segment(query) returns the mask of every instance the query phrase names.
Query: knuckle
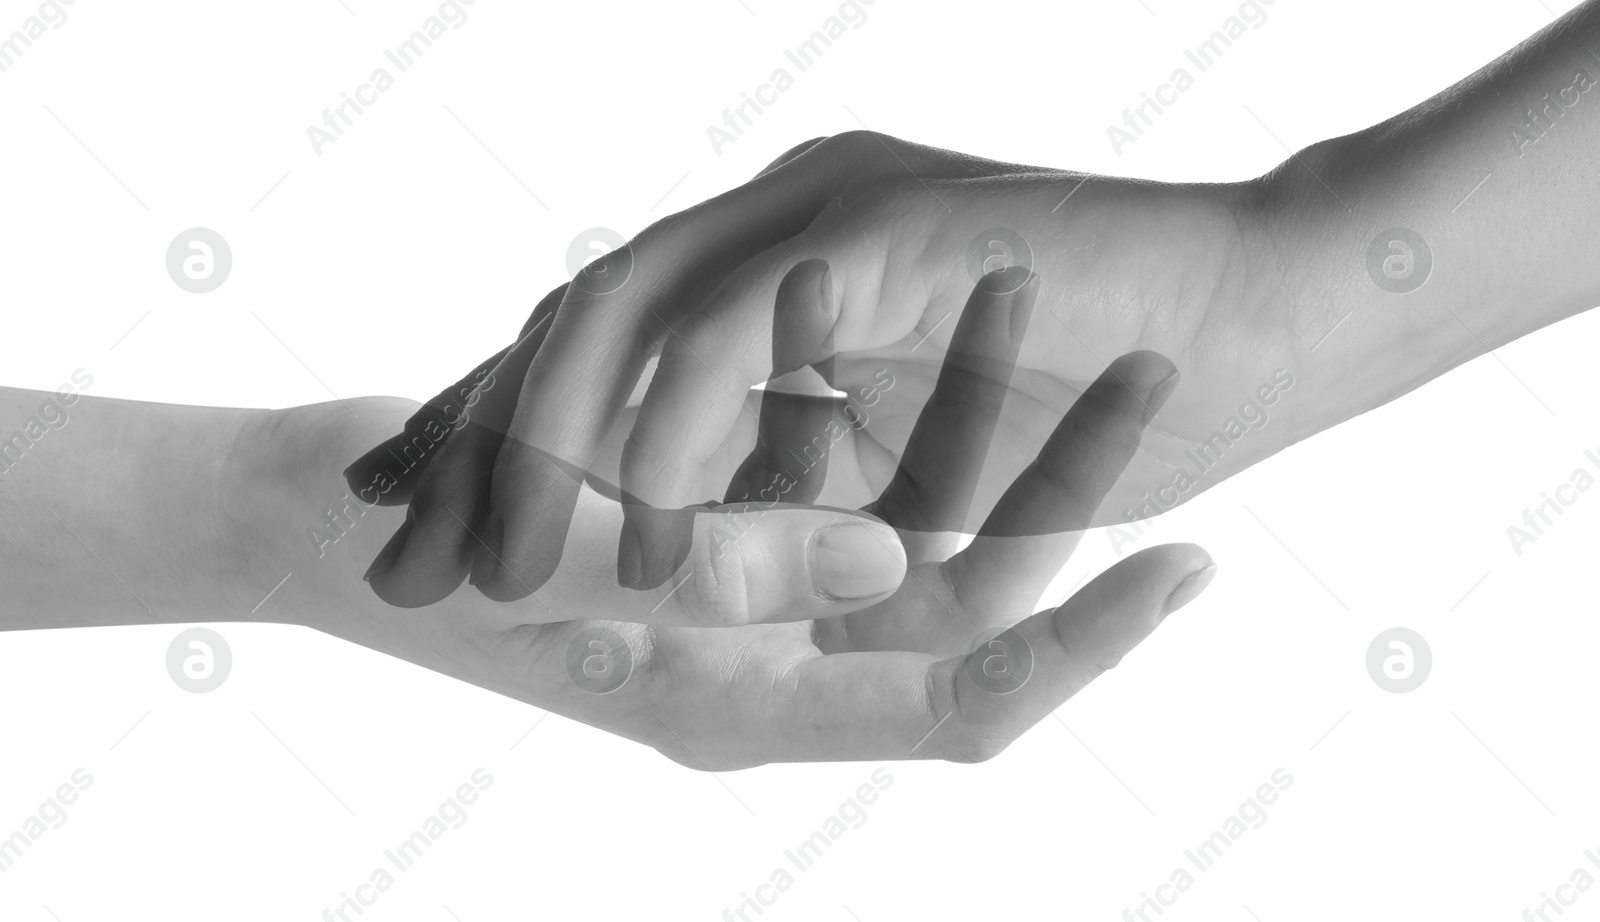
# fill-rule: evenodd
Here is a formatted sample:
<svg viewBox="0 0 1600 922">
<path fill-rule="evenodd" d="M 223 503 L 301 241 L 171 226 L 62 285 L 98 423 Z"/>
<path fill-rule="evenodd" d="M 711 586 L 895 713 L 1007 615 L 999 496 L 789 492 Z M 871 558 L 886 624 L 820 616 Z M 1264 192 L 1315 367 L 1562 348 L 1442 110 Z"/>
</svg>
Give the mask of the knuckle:
<svg viewBox="0 0 1600 922">
<path fill-rule="evenodd" d="M 1087 674 L 1091 680 L 1117 667 L 1123 659 L 1123 654 L 1119 652 L 1101 656 L 1091 663 Z"/>
<path fill-rule="evenodd" d="M 661 359 L 666 362 L 669 357 L 691 369 L 698 368 L 699 356 L 704 354 L 704 348 L 718 339 L 723 331 L 718 317 L 704 310 L 697 310 L 677 319 L 671 326 L 671 334 L 663 348 Z"/>
<path fill-rule="evenodd" d="M 1010 742 L 981 732 L 966 732 L 958 736 L 951 742 L 950 747 L 943 756 L 944 760 L 961 764 L 975 764 L 989 761 L 1005 750 Z"/>
<path fill-rule="evenodd" d="M 697 555 L 689 581 L 694 589 L 692 598 L 695 620 L 709 626 L 728 627 L 741 627 L 750 624 L 752 616 L 745 571 L 745 562 L 735 541 L 720 542 L 713 540 L 709 544 L 706 554 Z"/>
<path fill-rule="evenodd" d="M 620 460 L 620 470 L 627 483 L 643 479 L 656 480 L 668 472 L 670 466 L 667 458 L 648 447 L 648 441 L 639 434 L 637 425 L 625 441 L 622 450 Z"/>
<path fill-rule="evenodd" d="M 830 136 L 820 144 L 847 152 L 859 152 L 876 145 L 884 140 L 884 136 L 869 129 L 853 129 Z"/>
</svg>

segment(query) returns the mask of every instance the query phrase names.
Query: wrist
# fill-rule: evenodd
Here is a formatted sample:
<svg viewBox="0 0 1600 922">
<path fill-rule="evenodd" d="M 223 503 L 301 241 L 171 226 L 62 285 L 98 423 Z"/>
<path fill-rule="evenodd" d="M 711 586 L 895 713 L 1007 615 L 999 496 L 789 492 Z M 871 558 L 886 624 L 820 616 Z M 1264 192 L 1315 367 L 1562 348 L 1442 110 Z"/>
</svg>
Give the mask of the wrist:
<svg viewBox="0 0 1600 922">
<path fill-rule="evenodd" d="M 1443 280 L 1435 271 L 1442 249 L 1450 264 L 1462 259 L 1461 241 L 1436 220 L 1449 213 L 1449 204 L 1439 208 L 1437 183 L 1418 182 L 1414 164 L 1401 163 L 1380 127 L 1312 144 L 1253 182 L 1263 203 L 1263 221 L 1272 242 L 1270 259 L 1282 282 L 1272 321 L 1288 332 L 1285 362 L 1300 383 L 1284 444 L 1292 443 L 1390 401 L 1488 348 L 1521 334 L 1487 323 L 1474 323 L 1475 331 L 1463 326 L 1464 317 L 1493 318 L 1474 304 L 1480 297 L 1457 279 Z"/>
<path fill-rule="evenodd" d="M 218 568 L 221 579 L 238 586 L 242 596 L 249 596 L 250 620 L 297 624 L 340 636 L 347 634 L 343 621 L 380 604 L 361 576 L 370 561 L 404 517 L 403 508 L 368 506 L 348 488 L 341 472 L 351 461 L 401 427 L 416 404 L 393 398 L 359 398 L 336 402 L 267 411 L 250 411 L 238 430 L 223 469 L 217 504 L 223 529 Z"/>
</svg>

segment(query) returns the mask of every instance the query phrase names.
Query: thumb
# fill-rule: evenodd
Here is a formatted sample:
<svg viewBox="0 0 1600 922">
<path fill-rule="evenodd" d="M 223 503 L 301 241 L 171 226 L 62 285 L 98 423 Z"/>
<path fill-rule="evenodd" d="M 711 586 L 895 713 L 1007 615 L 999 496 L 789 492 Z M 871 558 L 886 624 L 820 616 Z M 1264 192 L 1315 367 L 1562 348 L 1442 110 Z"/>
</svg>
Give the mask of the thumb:
<svg viewBox="0 0 1600 922">
<path fill-rule="evenodd" d="M 906 576 L 907 556 L 896 531 L 882 521 L 859 511 L 815 506 L 737 504 L 718 507 L 696 516 L 694 544 L 687 562 L 690 569 L 683 612 L 699 621 L 726 625 L 818 619 L 841 616 L 875 604 L 893 594 Z"/>
<path fill-rule="evenodd" d="M 550 608 L 541 620 L 605 619 L 669 626 L 725 627 L 833 618 L 854 612 L 886 599 L 898 589 L 906 573 L 906 555 L 895 529 L 865 513 L 819 506 L 736 504 L 681 511 L 692 517 L 690 546 L 679 568 L 660 584 L 644 591 L 619 585 L 611 568 L 602 565 L 615 544 L 620 513 L 613 503 L 605 516 L 576 516 L 562 565 L 537 595 Z"/>
</svg>

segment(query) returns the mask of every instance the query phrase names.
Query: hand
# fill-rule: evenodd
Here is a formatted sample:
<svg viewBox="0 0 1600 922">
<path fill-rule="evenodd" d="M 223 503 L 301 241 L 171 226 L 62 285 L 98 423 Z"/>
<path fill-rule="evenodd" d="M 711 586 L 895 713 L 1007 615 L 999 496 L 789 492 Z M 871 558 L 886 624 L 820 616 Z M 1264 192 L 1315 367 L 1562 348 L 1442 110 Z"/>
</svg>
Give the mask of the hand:
<svg viewBox="0 0 1600 922">
<path fill-rule="evenodd" d="M 689 765 L 724 768 L 777 759 L 897 757 L 981 758 L 993 753 L 1119 657 L 1204 584 L 1212 567 L 1202 550 L 1187 546 L 1155 548 L 1121 562 L 1051 613 L 1031 616 L 1040 587 L 1071 547 L 1071 536 L 1136 448 L 1146 404 L 1156 404 L 1172 365 L 1146 352 L 1126 357 L 1089 389 L 965 552 L 949 557 L 935 528 L 964 513 L 992 399 L 1004 391 L 1015 320 L 1027 317 L 1030 287 L 1007 295 L 977 292 L 909 453 L 871 509 L 908 530 L 915 569 L 891 568 L 892 586 L 851 585 L 853 601 L 822 597 L 811 574 L 850 573 L 857 558 L 900 547 L 894 530 L 856 513 L 760 503 L 696 512 L 695 535 L 718 533 L 694 544 L 687 580 L 649 592 L 620 589 L 614 581 L 616 502 L 584 489 L 560 569 L 539 593 L 509 604 L 458 592 L 424 608 L 396 608 L 379 599 L 358 577 L 404 513 L 354 499 L 335 474 L 346 458 L 401 422 L 416 404 L 375 397 L 276 411 L 189 407 L 80 396 L 71 406 L 73 422 L 36 449 L 22 475 L 31 501 L 12 504 L 7 601 L 0 628 L 212 621 L 219 617 L 306 625 L 653 745 Z M 824 522 L 852 530 L 854 547 L 828 548 L 808 530 Z M 44 393 L 8 390 L 3 403 L 19 415 L 37 406 Z M 724 628 L 684 626 L 787 618 L 815 619 Z M 724 471 L 731 473 L 753 438 L 728 455 Z"/>
<path fill-rule="evenodd" d="M 1189 384 L 1157 424 L 1162 435 L 1137 457 L 1094 524 L 1154 515 L 1284 446 L 1298 433 L 1285 424 L 1266 426 L 1282 393 L 1292 387 L 1301 330 L 1267 307 L 1302 297 L 1275 242 L 1280 216 L 1265 185 L 1180 186 L 1118 180 L 982 160 L 854 131 L 799 147 L 746 186 L 650 227 L 623 250 L 604 257 L 535 310 L 551 317 L 547 337 L 525 376 L 489 492 L 485 540 L 472 565 L 474 584 L 493 599 L 519 599 L 555 570 L 583 470 L 592 469 L 647 358 L 658 353 L 661 361 L 621 457 L 620 486 L 630 500 L 629 526 L 619 550 L 619 575 L 628 585 L 645 588 L 673 569 L 671 556 L 659 560 L 647 517 L 699 501 L 699 468 L 716 453 L 741 415 L 748 386 L 835 357 L 832 384 L 849 391 L 864 373 L 888 365 L 899 383 L 876 420 L 875 439 L 897 457 L 953 330 L 944 319 L 958 307 L 987 256 L 990 239 L 1025 240 L 1041 277 L 1040 314 L 1023 345 L 980 494 L 992 500 L 1039 450 L 1043 434 L 1112 356 L 1143 347 L 1172 356 Z M 1006 227 L 1016 236 L 983 232 Z"/>
<path fill-rule="evenodd" d="M 1059 608 L 1035 615 L 1037 602 L 1116 476 L 1138 449 L 1141 430 L 1170 387 L 1173 365 L 1151 352 L 1123 356 L 1093 383 L 992 511 L 969 548 L 953 555 L 948 523 L 966 518 L 996 399 L 1004 398 L 1011 362 L 1037 292 L 1037 280 L 1015 286 L 1016 273 L 1001 273 L 992 287 L 975 290 L 955 329 L 949 359 L 894 478 L 869 509 L 903 530 L 913 564 L 892 596 L 853 614 L 802 622 L 707 630 L 636 624 L 657 593 L 616 590 L 608 547 L 588 566 L 572 567 L 580 552 L 571 540 L 560 572 L 587 573 L 620 621 L 508 625 L 505 611 L 528 609 L 454 597 L 418 616 L 454 605 L 454 613 L 431 619 L 412 653 L 388 631 L 384 648 L 417 661 L 446 664 L 453 674 L 640 741 L 693 768 L 725 769 L 774 761 L 916 757 L 974 761 L 993 755 L 1131 649 L 1166 615 L 1197 595 L 1216 570 L 1202 549 L 1184 544 L 1134 554 L 1091 582 Z M 731 555 L 762 522 L 797 510 L 757 502 L 696 513 L 727 537 L 716 545 Z M 428 481 L 442 483 L 448 453 L 437 456 Z M 771 577 L 793 563 L 771 557 Z M 580 500 L 578 535 L 591 508 Z M 860 535 L 855 547 L 869 551 L 873 540 Z M 780 403 L 773 412 L 789 413 L 801 405 Z"/>
<path fill-rule="evenodd" d="M 835 617 L 882 599 L 898 587 L 905 573 L 906 556 L 892 528 L 854 512 L 812 507 L 782 509 L 741 522 L 740 541 L 726 548 L 719 537 L 727 528 L 714 503 L 671 513 L 677 552 L 670 577 L 643 592 L 617 584 L 612 563 L 625 508 L 615 487 L 591 475 L 563 544 L 559 565 L 499 615 L 506 623 L 525 624 L 603 617 L 670 625 L 722 626 Z M 363 574 L 380 599 L 406 609 L 432 605 L 448 597 L 466 576 L 475 551 L 483 547 L 490 473 L 517 397 L 515 386 L 540 345 L 544 324 L 533 328 L 458 394 L 446 393 L 411 416 L 402 432 L 345 469 L 345 477 L 354 495 L 366 504 L 407 503 L 405 520 Z M 853 540 L 857 550 L 846 557 L 819 553 L 832 540 Z"/>
</svg>

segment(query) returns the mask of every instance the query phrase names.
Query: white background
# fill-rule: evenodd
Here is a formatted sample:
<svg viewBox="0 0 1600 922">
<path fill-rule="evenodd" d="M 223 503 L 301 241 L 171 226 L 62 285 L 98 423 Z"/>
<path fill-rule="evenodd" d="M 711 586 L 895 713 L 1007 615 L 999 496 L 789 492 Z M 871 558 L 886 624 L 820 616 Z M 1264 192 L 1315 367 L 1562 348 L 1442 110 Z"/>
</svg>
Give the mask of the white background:
<svg viewBox="0 0 1600 922">
<path fill-rule="evenodd" d="M 90 394 L 230 406 L 283 406 L 372 393 L 428 397 L 509 338 L 537 298 L 565 277 L 566 246 L 585 227 L 638 228 L 740 183 L 797 141 L 859 127 L 1004 160 L 1170 180 L 1233 180 L 1266 171 L 1294 148 L 1371 124 L 1455 82 L 1553 18 L 1539 0 L 1283 0 L 1118 158 L 1104 132 L 1238 7 L 1218 0 L 986 3 L 883 0 L 719 157 L 704 132 L 838 7 L 819 0 L 697 0 L 589 5 L 484 0 L 319 158 L 304 134 L 437 7 L 426 0 L 290 0 L 269 4 L 79 2 L 0 79 L 0 295 L 6 327 L 0 384 L 53 389 L 81 366 L 96 377 Z M 1600 317 L 1585 315 L 1505 347 L 1391 405 L 1294 447 L 1161 520 L 1149 539 L 1203 542 L 1222 567 L 1209 593 L 999 759 L 980 766 L 890 763 L 893 785 L 764 919 L 1121 918 L 1280 766 L 1294 785 L 1162 918 L 1173 920 L 1517 919 L 1600 846 L 1594 766 L 1595 548 L 1600 545 L 1600 498 L 1585 497 L 1519 557 L 1505 531 L 1600 446 L 1592 367 Z M 496 779 L 469 814 L 366 913 L 371 920 L 716 919 L 772 873 L 878 767 L 872 764 L 777 766 L 718 776 L 684 770 L 641 746 L 301 628 L 218 624 L 235 656 L 233 676 L 212 694 L 190 695 L 168 679 L 163 656 L 178 627 L 43 631 L 0 636 L 0 835 L 7 835 L 80 765 L 96 779 L 69 814 L 0 878 L 0 919 L 317 919 L 480 765 Z M 207 296 L 181 292 L 164 272 L 167 243 L 191 226 L 215 228 L 233 246 L 233 276 Z M 1412 694 L 1386 694 L 1366 675 L 1365 649 L 1382 628 L 1415 628 L 1433 647 L 1434 673 Z M 1069 584 L 1115 558 L 1097 532 L 1061 579 Z M 2 0 L 0 33 L 17 27 L 37 3 Z M 1572 911 L 1600 913 L 1598 889 Z"/>
</svg>

